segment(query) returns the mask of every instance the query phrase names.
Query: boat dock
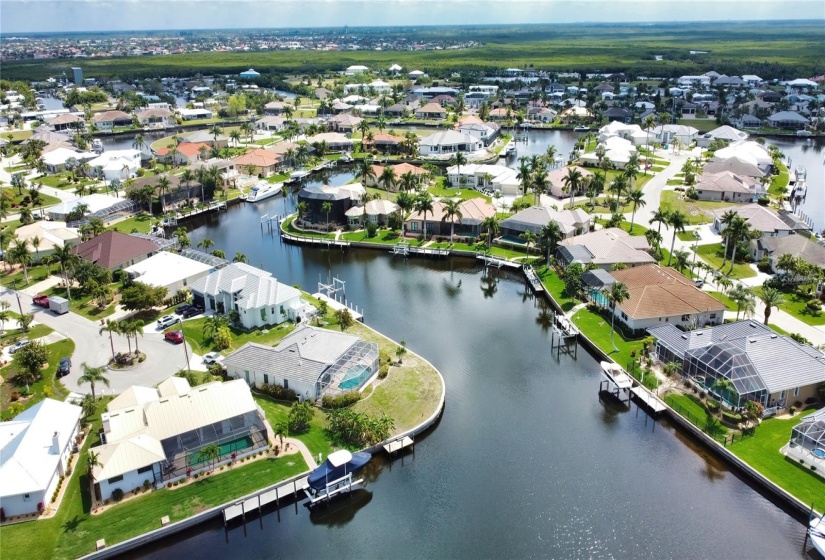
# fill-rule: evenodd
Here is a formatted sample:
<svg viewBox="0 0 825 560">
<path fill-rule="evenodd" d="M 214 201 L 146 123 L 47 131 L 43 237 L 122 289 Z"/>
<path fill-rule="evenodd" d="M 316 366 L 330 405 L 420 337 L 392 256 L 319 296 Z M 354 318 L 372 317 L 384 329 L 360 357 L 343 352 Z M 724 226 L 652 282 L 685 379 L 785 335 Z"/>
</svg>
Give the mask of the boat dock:
<svg viewBox="0 0 825 560">
<path fill-rule="evenodd" d="M 630 391 L 633 397 L 635 397 L 637 404 L 641 404 L 649 412 L 655 417 L 667 409 L 667 407 L 664 402 L 655 395 L 645 388 L 640 386 L 635 386 L 630 389 Z"/>
<path fill-rule="evenodd" d="M 384 450 L 388 455 L 392 456 L 394 453 L 399 452 L 408 447 L 413 446 L 413 439 L 408 436 L 404 436 L 404 437 L 391 441 L 387 443 L 382 446 Z"/>
<path fill-rule="evenodd" d="M 539 294 L 544 292 L 544 287 L 542 283 L 536 274 L 532 266 L 526 265 L 523 268 L 524 274 L 535 294 Z"/>
<path fill-rule="evenodd" d="M 192 209 L 191 211 L 181 212 L 176 212 L 172 215 L 163 219 L 162 224 L 166 227 L 176 226 L 179 221 L 200 215 L 206 213 L 215 211 L 220 212 L 228 210 L 226 201 L 212 201 L 205 206 Z"/>
<path fill-rule="evenodd" d="M 337 311 L 341 309 L 348 309 L 354 319 L 362 323 L 364 316 L 363 311 L 363 307 L 359 313 L 358 306 L 352 304 L 348 305 L 339 302 L 320 292 L 318 292 L 312 295 L 318 299 L 326 302 L 329 307 L 334 310 Z"/>
<path fill-rule="evenodd" d="M 295 235 L 285 232 L 279 227 L 281 237 L 284 241 L 297 244 L 312 245 L 330 248 L 334 247 L 343 249 L 348 249 L 351 245 L 349 241 L 333 240 L 335 239 Z"/>
<path fill-rule="evenodd" d="M 412 247 L 409 242 L 400 242 L 393 246 L 391 253 L 394 255 L 400 255 L 406 257 L 413 255 L 413 256 L 446 257 L 450 255 L 450 250 L 446 249 L 421 247 Z"/>
<path fill-rule="evenodd" d="M 299 492 L 304 491 L 309 487 L 306 474 L 303 477 L 289 481 L 281 485 L 268 489 L 227 506 L 222 510 L 224 526 L 230 521 L 239 517 L 245 521 L 247 513 L 255 512 L 260 513 L 262 507 L 274 503 L 278 508 L 282 499 L 299 496 Z"/>
<path fill-rule="evenodd" d="M 485 266 L 490 266 L 495 267 L 500 269 L 501 267 L 516 269 L 522 268 L 522 264 L 520 263 L 494 257 L 487 255 L 478 255 L 476 259 L 483 261 Z"/>
</svg>

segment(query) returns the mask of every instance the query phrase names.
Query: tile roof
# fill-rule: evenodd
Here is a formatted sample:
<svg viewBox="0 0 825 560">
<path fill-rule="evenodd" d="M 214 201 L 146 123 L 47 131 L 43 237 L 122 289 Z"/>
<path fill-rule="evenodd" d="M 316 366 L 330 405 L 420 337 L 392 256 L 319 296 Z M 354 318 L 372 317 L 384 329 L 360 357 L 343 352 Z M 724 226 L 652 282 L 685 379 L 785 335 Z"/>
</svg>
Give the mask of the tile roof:
<svg viewBox="0 0 825 560">
<path fill-rule="evenodd" d="M 198 142 L 182 142 L 176 147 L 179 153 L 188 157 L 199 156 L 201 147 L 206 148 L 207 153 L 211 152 L 211 147 L 209 144 Z M 155 153 L 159 156 L 164 156 L 172 152 L 172 147 L 158 149 Z"/>
<path fill-rule="evenodd" d="M 758 204 L 749 204 L 741 206 L 736 206 L 721 208 L 714 210 L 714 215 L 720 218 L 728 211 L 733 211 L 746 220 L 753 230 L 765 233 L 770 233 L 784 231 L 794 231 L 775 212 Z"/>
<path fill-rule="evenodd" d="M 107 231 L 100 235 L 84 242 L 72 249 L 73 253 L 86 260 L 108 269 L 114 268 L 137 258 L 146 256 L 153 252 L 157 251 L 157 245 L 151 241 L 115 231 Z"/>
<path fill-rule="evenodd" d="M 755 164 L 735 156 L 723 160 L 710 162 L 703 167 L 703 174 L 714 174 L 724 172 L 730 172 L 740 176 L 744 176 L 756 178 L 760 178 L 765 175 Z"/>
<path fill-rule="evenodd" d="M 255 148 L 239 156 L 236 156 L 233 160 L 238 166 L 252 165 L 263 168 L 278 164 L 283 159 L 281 155 L 273 151 L 262 148 Z"/>
<path fill-rule="evenodd" d="M 131 116 L 123 111 L 116 110 L 112 110 L 94 114 L 92 117 L 93 122 L 98 123 L 103 122 L 107 122 L 119 120 L 131 120 Z"/>
<path fill-rule="evenodd" d="M 729 171 L 723 171 L 723 172 L 711 174 L 704 173 L 700 175 L 694 189 L 701 191 L 709 191 L 727 193 L 740 193 L 751 194 L 755 189 L 759 182 L 746 176 L 741 177 Z"/>
<path fill-rule="evenodd" d="M 233 263 L 203 277 L 192 283 L 190 287 L 192 291 L 215 296 L 222 292 L 240 294 L 236 302 L 240 309 L 254 309 L 267 306 L 279 305 L 294 298 L 300 298 L 300 293 L 297 289 L 280 283 L 267 272 L 256 268 L 244 263 Z"/>
<path fill-rule="evenodd" d="M 825 266 L 825 248 L 802 235 L 793 234 L 789 236 L 760 238 L 757 242 L 759 249 L 766 251 L 777 258 L 784 254 L 790 254 L 795 257 L 800 257 L 808 263 L 820 266 Z"/>
<path fill-rule="evenodd" d="M 620 228 L 608 228 L 591 232 L 560 241 L 560 245 L 568 247 L 583 246 L 591 257 L 593 263 L 597 265 L 611 265 L 617 263 L 633 264 L 654 263 L 655 259 L 647 252 L 650 248 L 645 236 L 632 236 Z"/>
<path fill-rule="evenodd" d="M 610 272 L 612 276 L 627 286 L 630 297 L 618 306 L 633 319 L 665 317 L 714 311 L 724 312 L 726 306 L 696 287 L 691 281 L 674 269 L 653 264 L 648 264 L 622 270 Z"/>
</svg>

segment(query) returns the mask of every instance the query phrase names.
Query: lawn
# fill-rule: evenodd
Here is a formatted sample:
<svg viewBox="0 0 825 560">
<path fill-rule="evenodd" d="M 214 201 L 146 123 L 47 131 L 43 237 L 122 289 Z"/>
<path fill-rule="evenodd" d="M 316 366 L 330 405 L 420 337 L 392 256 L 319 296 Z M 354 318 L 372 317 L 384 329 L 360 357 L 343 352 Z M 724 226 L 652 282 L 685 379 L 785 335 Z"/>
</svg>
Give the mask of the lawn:
<svg viewBox="0 0 825 560">
<path fill-rule="evenodd" d="M 40 203 L 35 207 L 28 206 L 32 210 L 42 207 L 46 207 L 61 203 L 60 199 L 54 197 L 41 192 L 39 195 Z M 18 189 L 14 189 L 4 186 L 3 191 L 7 190 L 13 192 L 12 197 L 10 202 L 17 205 L 22 205 L 23 198 L 30 197 L 27 187 L 23 189 L 23 195 L 19 194 Z M 14 211 L 19 211 L 19 208 L 15 208 Z"/>
<path fill-rule="evenodd" d="M 724 250 L 723 244 L 717 243 L 718 244 L 698 245 L 698 254 L 703 260 L 717 269 L 721 269 L 723 259 L 722 255 Z M 746 263 L 736 263 L 731 272 L 730 265 L 730 260 L 726 261 L 722 272 L 731 278 L 740 279 L 756 276 L 756 272 Z"/>
<path fill-rule="evenodd" d="M 698 224 L 711 223 L 713 220 L 713 210 L 739 205 L 731 202 L 721 202 L 692 200 L 682 197 L 681 193 L 674 191 L 663 191 L 661 194 L 661 203 L 660 208 L 669 212 L 678 210 L 687 216 L 689 224 Z"/>
<path fill-rule="evenodd" d="M 693 423 L 700 427 L 705 427 L 701 425 L 707 417 L 707 412 L 704 407 L 686 395 L 675 393 L 671 393 L 664 398 L 665 402 L 680 414 L 686 417 Z"/>
<path fill-rule="evenodd" d="M 612 212 L 612 210 L 609 205 L 610 201 L 615 201 L 615 196 L 601 196 L 594 199 L 594 206 L 590 207 L 590 201 L 575 204 L 575 206 L 583 209 L 590 213 L 604 213 L 608 214 Z M 621 204 L 618 209 L 618 212 L 623 213 L 628 213 L 632 212 L 632 204 Z M 569 208 L 569 204 L 566 203 L 561 206 L 565 209 Z"/>
<path fill-rule="evenodd" d="M 641 225 L 638 222 L 633 224 L 632 231 L 631 228 L 631 224 L 628 220 L 623 220 L 618 227 L 623 230 L 630 233 L 630 235 L 639 236 L 644 235 L 648 228 Z M 607 227 L 606 226 L 609 220 L 605 219 L 596 220 L 603 226 Z"/>
<path fill-rule="evenodd" d="M 400 232 L 396 230 L 390 230 L 384 229 L 376 232 L 376 237 L 367 237 L 367 230 L 360 230 L 352 232 L 348 232 L 341 235 L 341 239 L 358 242 L 378 243 L 381 244 L 394 245 L 401 241 Z"/>
<path fill-rule="evenodd" d="M 693 127 L 703 133 L 716 129 L 719 125 L 714 118 L 697 118 L 693 119 L 678 119 L 677 124 Z"/>
<path fill-rule="evenodd" d="M 290 434 L 290 436 L 302 441 L 307 447 L 315 458 L 320 452 L 325 457 L 333 451 L 333 447 L 326 435 L 326 418 L 322 411 L 314 408 L 315 413 L 307 432 L 300 434 Z M 267 420 L 274 429 L 277 424 L 288 419 L 290 404 L 276 400 L 264 395 L 254 394 L 255 400 L 264 412 Z"/>
<path fill-rule="evenodd" d="M 793 291 L 789 290 L 783 290 L 783 295 L 784 303 L 778 307 L 806 324 L 814 326 L 820 326 L 825 325 L 825 314 L 821 311 L 817 313 L 809 311 L 806 306 L 807 299 L 800 296 Z"/>
<path fill-rule="evenodd" d="M 241 331 L 230 327 L 232 334 L 232 346 L 221 353 L 225 355 L 239 348 L 248 342 L 271 346 L 277 345 L 285 336 L 294 330 L 294 326 L 290 323 L 285 323 L 281 325 L 263 329 L 257 328 L 248 332 Z M 191 346 L 193 351 L 201 355 L 214 350 L 211 339 L 206 339 L 203 334 L 203 326 L 207 318 L 203 317 L 198 319 L 194 319 L 183 322 L 183 330 L 186 340 Z M 180 330 L 180 325 L 176 324 L 165 331 Z"/>
<path fill-rule="evenodd" d="M 19 400 L 25 410 L 48 396 L 62 400 L 69 392 L 56 380 L 55 376 L 59 360 L 65 356 L 71 357 L 75 349 L 75 343 L 68 338 L 46 346 L 49 351 L 49 358 L 47 366 L 42 370 L 41 379 L 29 387 L 30 398 Z M 8 420 L 14 416 L 9 409 L 11 392 L 16 390 L 22 392 L 24 387 L 14 385 L 12 380 L 16 374 L 16 369 L 13 363 L 0 370 L 0 373 L 5 380 L 0 387 L 0 408 L 2 408 L 2 420 Z"/>
<path fill-rule="evenodd" d="M 122 233 L 129 234 L 134 232 L 146 234 L 151 230 L 153 219 L 149 214 L 141 213 L 140 214 L 133 216 L 109 226 L 108 229 L 121 232 Z"/>
<path fill-rule="evenodd" d="M 768 189 L 768 194 L 779 198 L 784 197 L 787 193 L 787 187 L 789 183 L 789 173 L 787 167 L 783 162 L 779 162 L 779 173 L 771 177 L 771 183 Z"/>
<path fill-rule="evenodd" d="M 737 306 L 735 302 L 726 295 L 720 292 L 716 291 L 708 291 L 707 293 L 725 305 L 727 309 L 734 312 L 737 310 Z"/>
<path fill-rule="evenodd" d="M 729 450 L 788 492 L 807 504 L 816 503 L 820 510 L 825 502 L 825 485 L 823 479 L 809 471 L 808 468 L 786 458 L 778 450 L 790 440 L 792 428 L 799 423 L 799 417 L 793 418 L 771 418 L 764 420 L 756 429 L 754 436 L 739 440 L 728 447 Z"/>
<path fill-rule="evenodd" d="M 603 317 L 583 307 L 573 315 L 572 319 L 582 332 L 588 338 L 618 364 L 625 368 L 631 360 L 631 352 L 635 351 L 638 356 L 642 348 L 641 338 L 635 339 L 626 339 L 616 325 L 617 329 L 613 338 L 618 351 L 614 350 L 611 341 L 611 335 L 610 320 Z"/>
<path fill-rule="evenodd" d="M 22 337 L 32 340 L 46 336 L 53 331 L 53 329 L 43 324 L 37 324 L 30 327 L 29 331 L 25 334 L 22 330 L 17 328 L 13 329 L 7 329 L 0 337 L 0 346 L 3 346 L 12 341 Z M 15 316 L 19 316 L 16 313 Z"/>
<path fill-rule="evenodd" d="M 677 233 L 677 238 L 685 242 L 695 242 L 696 238 L 694 230 L 689 230 Z"/>
<path fill-rule="evenodd" d="M 463 200 L 478 198 L 482 199 L 489 203 L 491 202 L 491 198 L 474 189 L 466 187 L 454 188 L 447 188 L 438 184 L 428 188 L 427 190 L 432 196 L 442 198 L 459 198 Z"/>
<path fill-rule="evenodd" d="M 551 268 L 541 267 L 536 272 L 545 288 L 552 296 L 555 301 L 561 306 L 562 310 L 566 312 L 573 308 L 579 302 L 573 298 L 569 297 L 565 291 L 565 286 L 564 282 Z"/>
<path fill-rule="evenodd" d="M 102 309 L 92 302 L 92 296 L 85 293 L 75 286 L 72 291 L 72 297 L 70 303 L 70 310 L 91 320 L 94 321 L 107 317 L 114 313 L 116 305 L 114 301 Z M 68 293 L 65 287 L 54 286 L 43 292 L 50 296 L 54 295 L 68 299 Z M 120 284 L 114 283 L 109 285 L 115 294 L 120 287 Z"/>
<path fill-rule="evenodd" d="M 29 267 L 28 272 L 29 282 L 25 283 L 25 276 L 22 267 L 10 275 L 4 271 L 0 284 L 17 289 L 21 289 L 27 286 L 33 285 L 47 278 L 50 274 L 53 267 L 49 267 L 45 265 L 38 265 L 33 267 Z"/>
</svg>

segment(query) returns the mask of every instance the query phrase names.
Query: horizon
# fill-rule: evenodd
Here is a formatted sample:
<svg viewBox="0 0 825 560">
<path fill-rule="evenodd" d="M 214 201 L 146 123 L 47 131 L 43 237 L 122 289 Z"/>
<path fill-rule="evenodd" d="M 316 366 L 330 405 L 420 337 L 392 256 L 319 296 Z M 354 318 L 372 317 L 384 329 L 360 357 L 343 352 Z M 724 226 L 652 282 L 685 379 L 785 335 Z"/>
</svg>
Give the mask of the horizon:
<svg viewBox="0 0 825 560">
<path fill-rule="evenodd" d="M 574 2 L 559 0 L 453 0 L 317 0 L 186 0 L 164 3 L 162 8 L 148 10 L 146 4 L 163 0 L 4 0 L 0 35 L 104 33 L 139 33 L 177 31 L 235 31 L 299 29 L 449 27 L 481 26 L 600 25 L 637 25 L 787 21 L 822 22 L 825 18 L 821 0 L 699 0 L 690 4 L 679 0 L 581 0 Z M 322 10 L 307 9 L 313 4 L 323 6 Z M 252 13 L 255 25 L 246 25 Z M 443 23 L 432 24 L 434 15 Z M 188 25 L 182 30 L 179 21 L 186 21 Z M 586 11 L 588 19 L 581 18 L 581 11 Z M 33 21 L 40 25 L 32 29 Z M 794 19 L 785 19 L 793 13 Z"/>
</svg>

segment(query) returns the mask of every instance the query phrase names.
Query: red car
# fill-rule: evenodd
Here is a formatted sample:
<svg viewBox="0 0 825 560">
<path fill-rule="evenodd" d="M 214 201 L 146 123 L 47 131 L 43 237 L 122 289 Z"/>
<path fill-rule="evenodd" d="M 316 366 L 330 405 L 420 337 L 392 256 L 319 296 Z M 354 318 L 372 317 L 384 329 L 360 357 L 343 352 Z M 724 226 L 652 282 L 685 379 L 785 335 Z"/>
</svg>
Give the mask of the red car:
<svg viewBox="0 0 825 560">
<path fill-rule="evenodd" d="M 49 297 L 45 294 L 40 294 L 33 297 L 33 304 L 43 307 L 48 308 L 49 306 Z"/>
<path fill-rule="evenodd" d="M 181 331 L 171 331 L 164 334 L 165 341 L 169 341 L 175 344 L 179 344 L 185 342 Z"/>
</svg>

